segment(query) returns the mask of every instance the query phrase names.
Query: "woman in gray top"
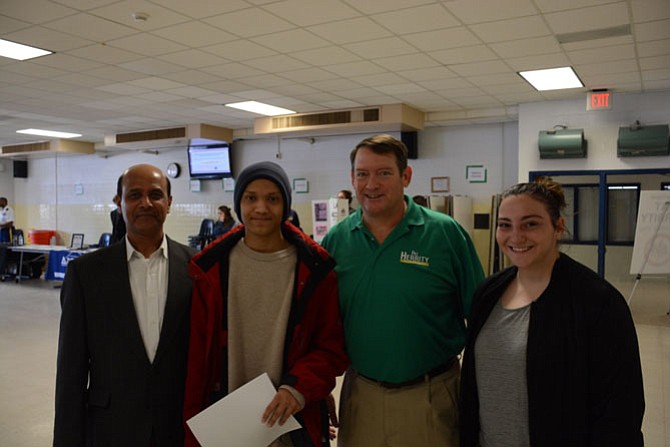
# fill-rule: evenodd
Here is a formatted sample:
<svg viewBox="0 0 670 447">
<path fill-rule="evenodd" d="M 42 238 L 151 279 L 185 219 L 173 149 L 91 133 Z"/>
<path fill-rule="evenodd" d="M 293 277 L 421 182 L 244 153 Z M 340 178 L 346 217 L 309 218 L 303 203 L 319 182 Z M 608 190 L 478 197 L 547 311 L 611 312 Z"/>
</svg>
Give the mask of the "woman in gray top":
<svg viewBox="0 0 670 447">
<path fill-rule="evenodd" d="M 644 398 L 637 338 L 630 312 L 623 296 L 612 286 L 589 269 L 559 251 L 558 244 L 565 230 L 561 214 L 565 201 L 561 186 L 547 178 L 540 178 L 536 182 L 519 184 L 506 191 L 500 204 L 496 238 L 501 250 L 512 262 L 513 266 L 487 279 L 475 294 L 468 324 L 469 333 L 463 364 L 461 387 L 461 446 L 473 447 L 534 446 L 643 446 L 641 426 L 644 411 Z"/>
</svg>

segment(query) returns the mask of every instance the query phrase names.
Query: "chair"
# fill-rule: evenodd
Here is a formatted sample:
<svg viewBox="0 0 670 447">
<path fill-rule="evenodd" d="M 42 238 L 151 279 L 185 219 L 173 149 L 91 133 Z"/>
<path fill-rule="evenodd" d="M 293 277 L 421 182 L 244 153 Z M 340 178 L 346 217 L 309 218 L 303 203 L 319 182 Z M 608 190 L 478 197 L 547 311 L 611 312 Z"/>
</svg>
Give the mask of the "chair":
<svg viewBox="0 0 670 447">
<path fill-rule="evenodd" d="M 104 232 L 106 233 L 102 233 L 99 239 L 99 242 L 96 244 L 89 245 L 89 248 L 101 248 L 109 246 L 111 243 L 111 233 L 110 233 Z"/>
<path fill-rule="evenodd" d="M 200 250 L 210 243 L 214 238 L 213 232 L 214 228 L 214 223 L 213 219 L 203 219 L 201 223 L 199 233 L 196 235 L 192 235 L 188 237 L 188 245 L 199 250 Z"/>
</svg>

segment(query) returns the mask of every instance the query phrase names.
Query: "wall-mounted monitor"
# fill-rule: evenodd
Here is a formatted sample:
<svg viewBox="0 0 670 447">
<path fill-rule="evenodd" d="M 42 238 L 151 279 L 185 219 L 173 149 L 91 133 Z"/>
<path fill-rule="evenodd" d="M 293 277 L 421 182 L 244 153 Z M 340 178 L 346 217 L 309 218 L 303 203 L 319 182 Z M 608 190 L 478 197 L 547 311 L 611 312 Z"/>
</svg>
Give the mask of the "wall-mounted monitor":
<svg viewBox="0 0 670 447">
<path fill-rule="evenodd" d="M 188 147 L 188 152 L 189 172 L 191 178 L 208 179 L 216 179 L 232 177 L 232 167 L 230 145 L 225 142 L 218 142 L 210 144 L 204 144 L 196 140 L 192 140 Z"/>
</svg>

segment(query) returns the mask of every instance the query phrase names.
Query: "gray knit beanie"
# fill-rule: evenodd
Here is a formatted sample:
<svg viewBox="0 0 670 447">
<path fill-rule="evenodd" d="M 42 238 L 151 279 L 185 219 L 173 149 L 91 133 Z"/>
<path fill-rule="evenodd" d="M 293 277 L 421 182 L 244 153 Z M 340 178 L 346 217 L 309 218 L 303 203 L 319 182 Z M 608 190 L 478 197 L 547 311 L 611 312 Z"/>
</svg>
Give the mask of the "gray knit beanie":
<svg viewBox="0 0 670 447">
<path fill-rule="evenodd" d="M 283 197 L 283 215 L 282 222 L 288 218 L 291 207 L 291 188 L 289 180 L 284 170 L 277 164 L 269 161 L 265 161 L 250 165 L 242 170 L 236 179 L 234 194 L 234 209 L 241 223 L 243 219 L 241 211 L 241 201 L 244 191 L 251 182 L 258 179 L 267 179 L 274 182 L 278 187 Z"/>
</svg>

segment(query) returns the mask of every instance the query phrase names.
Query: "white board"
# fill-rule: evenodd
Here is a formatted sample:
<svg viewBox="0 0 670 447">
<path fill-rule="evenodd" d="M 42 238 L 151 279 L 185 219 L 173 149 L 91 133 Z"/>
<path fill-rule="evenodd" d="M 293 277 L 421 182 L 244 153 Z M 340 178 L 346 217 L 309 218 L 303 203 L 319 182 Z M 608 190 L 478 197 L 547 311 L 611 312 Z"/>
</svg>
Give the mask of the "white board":
<svg viewBox="0 0 670 447">
<path fill-rule="evenodd" d="M 641 191 L 633 252 L 630 271 L 631 274 L 670 274 L 670 191 Z"/>
</svg>

